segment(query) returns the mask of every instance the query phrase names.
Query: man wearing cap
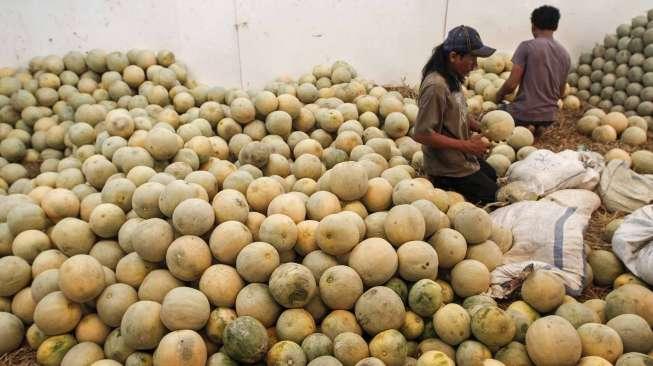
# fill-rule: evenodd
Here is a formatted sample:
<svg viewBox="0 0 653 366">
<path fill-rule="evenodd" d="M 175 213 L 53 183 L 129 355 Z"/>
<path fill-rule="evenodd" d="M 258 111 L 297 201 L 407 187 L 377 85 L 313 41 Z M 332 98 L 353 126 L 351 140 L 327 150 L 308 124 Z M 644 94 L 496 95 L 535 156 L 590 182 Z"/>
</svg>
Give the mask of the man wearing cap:
<svg viewBox="0 0 653 366">
<path fill-rule="evenodd" d="M 500 107 L 510 113 L 518 125 L 533 126 L 537 133 L 541 132 L 541 128 L 547 127 L 557 120 L 558 108 L 557 102 L 564 95 L 566 80 L 571 65 L 570 56 L 561 44 L 553 38 L 553 34 L 557 29 L 560 17 L 560 13 L 557 8 L 550 6 L 542 6 L 532 11 L 531 18 L 533 39 L 523 42 L 519 45 L 512 58 L 513 66 L 509 77 L 497 93 L 497 101 L 502 101 L 506 95 L 510 94 L 519 86 L 518 92 L 514 102 Z"/>
<path fill-rule="evenodd" d="M 423 68 L 419 99 L 419 110 L 412 137 L 421 144 L 424 156 L 424 169 L 435 186 L 445 189 L 459 192 L 469 201 L 475 203 L 494 203 L 497 189 L 496 175 L 493 169 L 481 158 L 486 152 L 489 144 L 478 135 L 470 132 L 478 129 L 477 123 L 468 115 L 466 101 L 462 91 L 462 81 L 477 65 L 477 57 L 488 57 L 496 51 L 484 45 L 477 31 L 468 26 L 458 26 L 449 32 L 445 41 L 434 49 L 432 55 Z"/>
</svg>

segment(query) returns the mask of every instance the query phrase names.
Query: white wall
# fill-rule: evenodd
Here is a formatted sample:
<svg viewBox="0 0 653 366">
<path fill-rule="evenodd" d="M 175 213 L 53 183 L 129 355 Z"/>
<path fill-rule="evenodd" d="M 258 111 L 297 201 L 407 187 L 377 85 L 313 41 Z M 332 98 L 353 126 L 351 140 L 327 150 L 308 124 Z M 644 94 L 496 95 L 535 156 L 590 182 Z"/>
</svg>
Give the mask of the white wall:
<svg viewBox="0 0 653 366">
<path fill-rule="evenodd" d="M 0 27 L 0 66 L 24 66 L 33 55 L 64 54 L 70 50 L 86 51 L 95 48 L 126 51 L 131 48 L 170 49 L 187 65 L 198 80 L 210 85 L 238 86 L 260 88 L 268 81 L 284 74 L 294 76 L 310 71 L 314 64 L 344 59 L 352 63 L 363 76 L 381 83 L 400 83 L 404 78 L 412 85 L 419 80 L 419 71 L 434 46 L 442 40 L 446 30 L 460 24 L 477 27 L 485 43 L 511 53 L 519 42 L 530 37 L 529 13 L 543 2 L 532 0 L 494 0 L 490 6 L 478 0 L 142 0 L 24 0 L 20 1 L 0 0 L 0 13 L 4 15 Z M 629 0 L 622 2 L 611 0 L 547 0 L 562 11 L 562 21 L 557 35 L 575 59 L 580 52 L 601 41 L 606 33 L 614 32 L 616 26 L 653 7 L 653 0 Z"/>
</svg>

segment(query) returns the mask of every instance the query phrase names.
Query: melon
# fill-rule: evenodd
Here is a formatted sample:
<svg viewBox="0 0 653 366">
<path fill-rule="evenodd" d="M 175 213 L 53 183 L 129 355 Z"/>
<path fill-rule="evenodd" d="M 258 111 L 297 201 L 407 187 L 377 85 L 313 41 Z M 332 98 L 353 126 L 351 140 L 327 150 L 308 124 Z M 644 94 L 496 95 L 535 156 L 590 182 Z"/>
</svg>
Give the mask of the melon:
<svg viewBox="0 0 653 366">
<path fill-rule="evenodd" d="M 628 121 L 627 117 L 623 114 L 619 112 L 611 112 L 602 117 L 600 123 L 602 125 L 608 125 L 614 128 L 617 134 L 621 134 L 628 126 Z"/>
<path fill-rule="evenodd" d="M 646 284 L 641 280 L 635 276 L 629 273 L 625 273 L 617 277 L 613 283 L 613 288 L 616 289 L 623 286 L 627 284 L 634 284 L 646 287 Z"/>
<path fill-rule="evenodd" d="M 463 209 L 453 217 L 453 225 L 456 230 L 461 233 L 469 244 L 477 244 L 486 241 L 492 235 L 492 222 L 489 214 L 480 208 L 471 207 L 467 209 Z"/>
<path fill-rule="evenodd" d="M 431 245 L 422 241 L 411 241 L 403 244 L 397 251 L 399 265 L 398 272 L 403 279 L 413 282 L 425 279 L 435 280 L 437 276 L 438 261 L 438 257 L 436 252 Z"/>
<path fill-rule="evenodd" d="M 102 348 L 97 344 L 90 342 L 81 342 L 72 347 L 65 355 L 61 361 L 61 365 L 64 366 L 90 365 L 104 358 L 104 353 Z"/>
<path fill-rule="evenodd" d="M 97 314 L 88 314 L 81 319 L 75 330 L 75 337 L 80 342 L 92 342 L 98 344 L 103 344 L 112 329 L 105 324 L 104 324 Z"/>
<path fill-rule="evenodd" d="M 7 256 L 0 259 L 0 296 L 11 296 L 27 286 L 31 279 L 31 269 L 28 263 L 22 258 L 15 256 Z"/>
<path fill-rule="evenodd" d="M 244 247 L 239 253 L 236 260 L 236 268 L 238 273 L 248 282 L 267 282 L 271 274 L 280 264 L 280 259 L 278 251 L 270 244 L 263 242 L 254 242 Z"/>
<path fill-rule="evenodd" d="M 572 325 L 564 319 L 558 316 L 553 315 L 537 319 L 529 328 L 526 335 L 526 346 L 531 360 L 537 365 L 575 365 L 581 357 L 582 351 L 582 345 L 580 337 Z"/>
<path fill-rule="evenodd" d="M 88 255 L 76 255 L 64 261 L 59 270 L 58 286 L 67 298 L 80 303 L 91 300 L 98 296 L 104 290 L 105 284 L 105 277 L 102 265 L 94 258 Z"/>
<path fill-rule="evenodd" d="M 564 98 L 563 103 L 563 108 L 567 110 L 574 111 L 576 111 L 580 109 L 581 105 L 580 99 L 578 97 L 571 95 L 569 95 Z"/>
<path fill-rule="evenodd" d="M 420 356 L 417 360 L 416 365 L 421 366 L 433 366 L 438 365 L 447 366 L 451 366 L 455 365 L 454 361 L 444 353 L 439 351 L 427 351 Z"/>
<path fill-rule="evenodd" d="M 435 281 L 428 279 L 423 279 L 416 282 L 411 288 L 408 295 L 408 303 L 412 311 L 423 317 L 429 317 L 433 315 L 442 304 L 442 289 Z"/>
<path fill-rule="evenodd" d="M 433 325 L 437 334 L 440 339 L 450 345 L 455 346 L 469 338 L 471 333 L 471 319 L 467 311 L 462 306 L 452 303 L 443 306 L 433 315 Z"/>
<path fill-rule="evenodd" d="M 389 288 L 381 286 L 369 288 L 357 301 L 355 307 L 356 318 L 358 322 L 368 335 L 375 335 L 385 330 L 392 329 L 397 329 L 401 327 L 405 316 L 405 309 L 403 303 L 397 294 Z"/>
<path fill-rule="evenodd" d="M 188 287 L 178 287 L 169 291 L 165 296 L 163 300 L 160 312 L 161 320 L 168 330 L 176 330 L 185 329 L 198 330 L 204 327 L 210 315 L 210 306 L 207 298 L 201 291 Z"/>
<path fill-rule="evenodd" d="M 125 343 L 129 347 L 140 350 L 154 349 L 159 343 L 164 335 L 167 331 L 160 318 L 161 308 L 161 304 L 151 301 L 138 301 L 127 308 L 121 321 L 120 330 Z"/>
<path fill-rule="evenodd" d="M 430 239 L 430 243 L 436 251 L 438 258 L 438 265 L 444 268 L 451 268 L 464 259 L 467 251 L 467 244 L 465 238 L 458 231 L 448 228 L 444 228 L 437 231 Z"/>
<path fill-rule="evenodd" d="M 61 365 L 66 354 L 71 348 L 77 344 L 77 342 L 73 336 L 68 334 L 59 335 L 48 338 L 40 344 L 36 352 L 36 360 L 39 365 L 50 366 L 54 366 Z"/>
<path fill-rule="evenodd" d="M 619 335 L 616 331 L 606 325 L 593 323 L 588 323 L 577 328 L 578 333 L 581 340 L 583 356 L 598 356 L 612 363 L 613 363 L 620 357 L 623 352 L 623 344 Z"/>
<path fill-rule="evenodd" d="M 267 353 L 267 363 L 270 365 L 283 365 L 292 364 L 305 365 L 307 361 L 306 356 L 300 346 L 296 343 L 289 341 L 282 341 L 274 344 Z"/>
<path fill-rule="evenodd" d="M 530 274 L 526 279 L 522 285 L 521 292 L 522 299 L 538 311 L 544 313 L 549 312 L 561 305 L 564 299 L 565 293 L 564 282 L 555 275 L 550 272 L 539 270 Z"/>
<path fill-rule="evenodd" d="M 489 349 L 481 343 L 476 341 L 471 340 L 467 340 L 460 344 L 456 352 L 455 359 L 457 365 L 473 365 L 477 364 L 481 366 L 484 360 L 490 359 L 492 355 Z"/>
<path fill-rule="evenodd" d="M 566 319 L 568 321 L 576 328 L 577 328 L 584 324 L 589 323 L 596 323 L 600 321 L 599 317 L 593 310 L 586 306 L 582 304 L 575 302 L 571 302 L 569 303 L 565 303 L 559 306 L 555 313 L 555 315 L 559 316 Z"/>
<path fill-rule="evenodd" d="M 191 330 L 178 330 L 166 334 L 158 345 L 153 355 L 153 364 L 164 364 L 174 366 L 180 366 L 184 365 L 191 366 L 201 366 L 206 364 L 207 356 L 207 348 L 201 336 L 197 333 Z"/>
<path fill-rule="evenodd" d="M 414 206 L 406 204 L 402 204 L 394 207 L 390 210 L 384 224 L 385 234 L 388 239 L 393 245 L 398 246 L 410 241 L 417 240 L 423 240 L 425 231 L 425 223 L 424 218 L 419 210 Z"/>
<path fill-rule="evenodd" d="M 516 126 L 507 141 L 508 144 L 516 151 L 524 147 L 532 145 L 534 141 L 534 136 L 530 130 L 522 126 Z"/>
<path fill-rule="evenodd" d="M 25 329 L 23 324 L 19 318 L 8 312 L 0 312 L 0 356 L 18 349 L 17 348 L 22 344 L 23 338 L 25 335 Z"/>
<path fill-rule="evenodd" d="M 626 353 L 621 357 L 617 360 L 616 366 L 629 366 L 646 365 L 646 363 L 651 361 L 651 356 L 642 353 L 634 352 L 629 352 L 631 353 Z"/>
<path fill-rule="evenodd" d="M 489 271 L 493 271 L 494 269 L 502 264 L 503 258 L 502 251 L 497 244 L 490 240 L 488 240 L 482 243 L 470 246 L 468 249 L 466 257 L 468 259 L 472 259 L 477 260 L 486 265 Z"/>
<path fill-rule="evenodd" d="M 490 284 L 490 274 L 486 266 L 481 262 L 471 259 L 466 259 L 456 264 L 451 271 L 451 284 L 456 294 L 462 297 L 468 297 L 482 293 L 488 289 Z"/>
<path fill-rule="evenodd" d="M 334 357 L 326 355 L 324 356 L 320 356 L 311 361 L 308 365 L 313 366 L 342 366 L 342 364 L 339 360 Z"/>
<path fill-rule="evenodd" d="M 322 299 L 327 306 L 332 309 L 339 309 L 344 310 L 351 309 L 363 292 L 363 283 L 359 275 L 350 267 L 341 265 L 328 268 L 323 273 L 319 280 L 319 292 Z"/>
<path fill-rule="evenodd" d="M 360 237 L 360 233 L 357 224 L 349 216 L 338 213 L 325 216 L 320 222 L 315 233 L 316 242 L 321 250 L 328 254 L 335 255 L 341 255 L 349 252 L 358 244 Z"/>
<path fill-rule="evenodd" d="M 355 366 L 359 361 L 368 357 L 370 353 L 369 352 L 368 345 L 362 337 L 356 333 L 346 332 L 336 336 L 333 341 L 333 355 L 345 366 Z"/>
<path fill-rule="evenodd" d="M 613 142 L 611 141 L 616 141 L 617 137 L 617 133 L 615 129 L 610 125 L 602 125 L 595 128 L 592 132 L 592 139 L 597 142 L 604 143 Z"/>
<path fill-rule="evenodd" d="M 631 146 L 638 146 L 646 143 L 647 139 L 646 131 L 638 127 L 629 127 L 625 129 L 621 135 L 621 141 L 625 144 Z"/>
<path fill-rule="evenodd" d="M 516 155 L 515 151 L 510 145 L 504 144 L 497 144 L 491 151 L 491 155 L 493 155 L 498 154 L 503 155 L 509 159 L 511 163 L 515 161 Z"/>
<path fill-rule="evenodd" d="M 616 331 L 619 335 L 623 343 L 624 352 L 649 352 L 653 346 L 653 332 L 644 318 L 634 314 L 623 314 L 615 317 L 607 322 L 606 325 Z"/>
<path fill-rule="evenodd" d="M 341 199 L 345 201 L 352 201 L 362 198 L 365 194 L 368 187 L 368 178 L 365 169 L 359 164 L 355 162 L 344 162 L 338 164 L 331 169 L 329 177 L 329 185 L 331 192 L 338 196 Z"/>
<path fill-rule="evenodd" d="M 594 283 L 601 286 L 606 286 L 612 284 L 617 277 L 625 271 L 623 265 L 620 261 L 612 252 L 605 250 L 594 250 L 588 254 L 588 261 L 592 269 L 594 276 Z"/>
<path fill-rule="evenodd" d="M 318 357 L 332 354 L 333 350 L 333 342 L 329 337 L 322 333 L 313 333 L 305 338 L 302 342 L 301 345 L 302 348 L 307 357 L 307 360 L 310 361 Z"/>
<path fill-rule="evenodd" d="M 621 149 L 617 148 L 614 148 L 610 150 L 604 155 L 604 157 L 607 163 L 608 162 L 612 160 L 623 160 L 629 163 L 631 162 L 631 158 L 629 153 Z"/>
<path fill-rule="evenodd" d="M 316 283 L 313 275 L 308 268 L 302 265 L 294 263 L 284 263 L 275 269 L 270 278 L 269 284 L 270 286 L 270 292 L 276 301 L 283 306 L 287 308 L 297 308 L 305 306 L 312 298 L 316 292 Z"/>
<path fill-rule="evenodd" d="M 277 335 L 280 340 L 285 340 L 300 344 L 309 334 L 315 333 L 316 329 L 315 321 L 309 312 L 303 309 L 288 309 L 281 313 L 277 320 L 275 330 L 276 328 Z"/>
<path fill-rule="evenodd" d="M 474 313 L 471 318 L 471 331 L 475 338 L 482 342 L 491 349 L 497 349 L 511 342 L 516 334 L 516 326 L 509 314 L 497 307 L 491 306 L 484 306 Z"/>
<path fill-rule="evenodd" d="M 436 351 L 444 353 L 448 357 L 452 360 L 456 358 L 456 353 L 453 347 L 452 347 L 447 344 L 436 338 L 428 338 L 424 337 L 424 340 L 418 344 L 417 349 L 417 354 L 423 354 L 430 351 Z"/>
<path fill-rule="evenodd" d="M 226 326 L 223 336 L 224 346 L 224 352 L 230 357 L 240 362 L 254 363 L 260 360 L 264 357 L 268 347 L 268 336 L 266 330 L 260 322 L 253 318 L 248 316 L 241 316 Z"/>
<path fill-rule="evenodd" d="M 382 361 L 385 365 L 392 366 L 399 366 L 403 365 L 407 357 L 407 349 L 406 340 L 400 332 L 394 329 L 389 329 L 375 335 L 369 344 L 369 348 L 371 356 L 375 357 Z"/>
<path fill-rule="evenodd" d="M 224 329 L 226 326 L 238 317 L 234 309 L 227 308 L 221 307 L 213 310 L 210 314 L 206 327 L 206 333 L 210 341 L 214 342 L 217 344 L 222 344 Z"/>
<path fill-rule="evenodd" d="M 365 286 L 371 287 L 380 285 L 388 281 L 395 273 L 398 267 L 398 258 L 396 252 L 390 243 L 381 238 L 369 238 L 359 243 L 351 252 L 348 259 L 348 265 L 358 273 L 362 280 Z"/>
<path fill-rule="evenodd" d="M 62 292 L 56 291 L 45 296 L 36 306 L 34 313 L 34 322 L 45 335 L 54 335 L 63 334 L 72 331 L 77 325 L 81 318 L 82 313 L 80 305 L 67 299 Z"/>
<path fill-rule="evenodd" d="M 418 338 L 424 331 L 424 320 L 420 316 L 415 313 L 411 311 L 406 311 L 404 322 L 402 326 L 399 330 L 404 336 L 408 340 L 414 340 Z"/>
<path fill-rule="evenodd" d="M 653 292 L 643 286 L 636 284 L 625 284 L 610 292 L 605 298 L 605 315 L 608 320 L 623 314 L 635 314 L 640 316 L 646 320 L 649 324 L 653 324 L 653 310 L 650 305 L 653 300 Z"/>
<path fill-rule="evenodd" d="M 632 169 L 636 172 L 642 174 L 653 174 L 653 152 L 646 150 L 640 150 L 635 152 L 631 154 L 632 162 Z"/>
<path fill-rule="evenodd" d="M 241 290 L 236 298 L 235 309 L 239 316 L 251 316 L 258 320 L 265 326 L 270 326 L 274 325 L 281 311 L 281 307 L 272 296 L 267 285 L 259 284 L 249 284 Z"/>
<path fill-rule="evenodd" d="M 511 343 L 499 350 L 495 355 L 496 360 L 502 362 L 507 365 L 522 366 L 526 366 L 533 365 L 528 355 L 525 347 L 522 343 L 516 342 L 511 342 Z"/>
<path fill-rule="evenodd" d="M 121 283 L 117 283 L 108 286 L 96 301 L 96 309 L 101 320 L 106 324 L 112 327 L 119 327 L 122 318 L 127 309 L 134 303 L 138 301 L 138 296 L 136 291 L 130 286 Z"/>
<path fill-rule="evenodd" d="M 511 135 L 515 127 L 514 121 L 512 117 L 509 113 L 499 110 L 495 110 L 485 114 L 481 120 L 481 129 L 484 136 L 493 141 L 502 141 L 508 139 Z"/>
<path fill-rule="evenodd" d="M 576 125 L 576 129 L 581 133 L 585 135 L 591 136 L 593 131 L 600 125 L 600 117 L 593 115 L 585 115 L 577 121 Z"/>
</svg>

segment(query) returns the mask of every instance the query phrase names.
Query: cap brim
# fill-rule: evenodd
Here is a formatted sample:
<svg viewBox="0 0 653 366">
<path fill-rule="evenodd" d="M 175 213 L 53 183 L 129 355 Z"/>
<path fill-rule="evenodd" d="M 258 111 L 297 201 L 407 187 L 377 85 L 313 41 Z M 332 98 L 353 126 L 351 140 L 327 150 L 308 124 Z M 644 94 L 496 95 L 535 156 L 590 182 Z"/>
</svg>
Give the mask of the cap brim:
<svg viewBox="0 0 653 366">
<path fill-rule="evenodd" d="M 488 57 L 495 53 L 496 49 L 486 46 L 481 47 L 481 48 L 471 51 L 472 56 L 483 57 Z"/>
</svg>

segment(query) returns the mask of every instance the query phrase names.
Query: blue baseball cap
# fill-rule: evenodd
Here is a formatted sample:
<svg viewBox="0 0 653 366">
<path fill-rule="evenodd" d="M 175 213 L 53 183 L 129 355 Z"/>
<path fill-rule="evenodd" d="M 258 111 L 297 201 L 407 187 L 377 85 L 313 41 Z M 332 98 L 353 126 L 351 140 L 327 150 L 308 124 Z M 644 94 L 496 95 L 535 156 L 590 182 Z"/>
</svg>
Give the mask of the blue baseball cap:
<svg viewBox="0 0 653 366">
<path fill-rule="evenodd" d="M 448 52 L 456 52 L 481 57 L 489 57 L 497 50 L 487 46 L 482 43 L 479 33 L 473 28 L 468 26 L 460 25 L 450 30 L 443 44 L 444 50 Z"/>
</svg>

